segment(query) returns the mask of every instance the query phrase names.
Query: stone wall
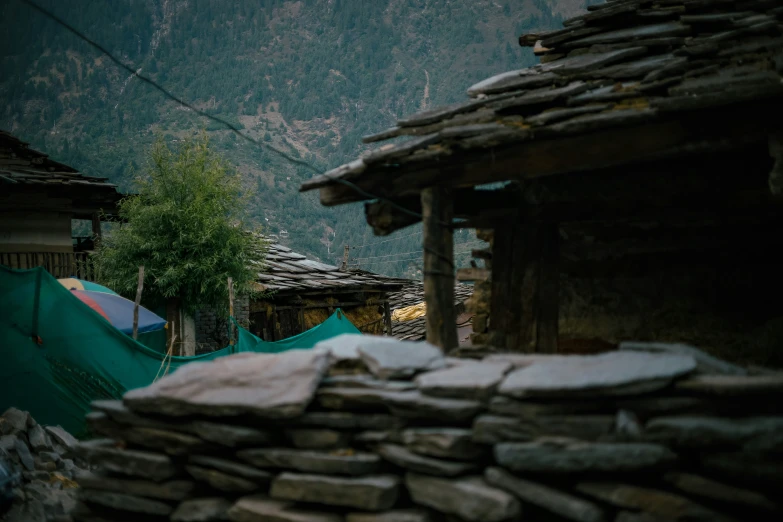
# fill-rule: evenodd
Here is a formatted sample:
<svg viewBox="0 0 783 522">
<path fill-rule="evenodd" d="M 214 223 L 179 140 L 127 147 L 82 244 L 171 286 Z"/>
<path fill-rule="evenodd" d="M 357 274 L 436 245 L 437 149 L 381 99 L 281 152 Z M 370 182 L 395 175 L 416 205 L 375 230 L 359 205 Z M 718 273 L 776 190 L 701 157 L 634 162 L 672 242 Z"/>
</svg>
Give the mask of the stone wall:
<svg viewBox="0 0 783 522">
<path fill-rule="evenodd" d="M 614 264 L 602 267 L 596 263 L 597 272 L 563 275 L 561 279 L 560 339 L 564 345 L 581 343 L 585 346 L 605 347 L 606 342 L 616 344 L 624 340 L 682 342 L 696 345 L 715 355 L 737 363 L 783 367 L 783 352 L 780 348 L 783 337 L 783 271 L 768 262 L 754 262 L 723 257 L 701 262 L 685 260 L 657 264 L 638 259 L 625 266 Z"/>
<path fill-rule="evenodd" d="M 197 311 L 195 315 L 196 335 L 196 354 L 207 353 L 224 348 L 228 345 L 228 321 L 225 319 L 219 319 L 213 306 L 206 306 Z M 249 326 L 249 320 L 250 308 L 248 296 L 239 296 L 235 301 L 235 317 L 238 323 L 244 327 Z"/>
<path fill-rule="evenodd" d="M 238 354 L 203 364 L 187 366 L 147 387 L 128 392 L 121 401 L 96 401 L 87 420 L 93 432 L 109 438 L 81 443 L 96 473 L 78 475 L 80 503 L 72 514 L 73 520 L 129 520 L 144 513 L 145 520 L 369 522 L 499 522 L 525 520 L 617 521 L 621 522 L 778 520 L 782 506 L 779 493 L 783 480 L 783 418 L 779 401 L 783 396 L 783 373 L 756 375 L 689 347 L 634 344 L 616 352 L 590 356 L 496 355 L 477 361 L 447 358 L 433 345 L 369 336 L 343 336 L 320 343 L 318 349 L 271 354 Z"/>
</svg>

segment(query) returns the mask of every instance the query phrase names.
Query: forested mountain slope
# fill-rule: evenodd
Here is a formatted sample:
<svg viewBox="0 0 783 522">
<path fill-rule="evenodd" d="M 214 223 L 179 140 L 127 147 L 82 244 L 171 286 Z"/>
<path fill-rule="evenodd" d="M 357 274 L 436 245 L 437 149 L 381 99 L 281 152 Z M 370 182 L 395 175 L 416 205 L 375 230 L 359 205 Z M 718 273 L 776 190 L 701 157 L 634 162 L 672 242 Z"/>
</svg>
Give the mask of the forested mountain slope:
<svg viewBox="0 0 783 522">
<path fill-rule="evenodd" d="M 39 4 L 59 16 L 179 97 L 242 128 L 244 133 L 264 143 L 271 144 L 324 170 L 349 160 L 362 152 L 361 136 L 391 126 L 398 117 L 426 108 L 463 99 L 467 86 L 494 73 L 535 64 L 533 53 L 516 45 L 520 33 L 558 27 L 564 16 L 574 16 L 592 0 L 224 0 L 36 0 Z M 415 275 L 420 249 L 420 228 L 404 230 L 389 238 L 375 238 L 364 222 L 362 205 L 333 209 L 321 207 L 315 194 L 299 195 L 298 185 L 314 173 L 293 165 L 184 108 L 116 66 L 90 46 L 18 0 L 0 1 L 0 128 L 8 130 L 54 157 L 89 174 L 107 176 L 127 190 L 134 171 L 143 166 L 145 152 L 158 133 L 173 143 L 206 128 L 214 145 L 243 173 L 247 190 L 253 192 L 253 216 L 272 233 L 288 232 L 287 245 L 326 262 L 338 263 L 345 243 L 354 246 L 351 256 L 363 268 L 392 275 Z M 459 233 L 456 247 L 463 259 L 476 242 L 474 234 Z"/>
</svg>

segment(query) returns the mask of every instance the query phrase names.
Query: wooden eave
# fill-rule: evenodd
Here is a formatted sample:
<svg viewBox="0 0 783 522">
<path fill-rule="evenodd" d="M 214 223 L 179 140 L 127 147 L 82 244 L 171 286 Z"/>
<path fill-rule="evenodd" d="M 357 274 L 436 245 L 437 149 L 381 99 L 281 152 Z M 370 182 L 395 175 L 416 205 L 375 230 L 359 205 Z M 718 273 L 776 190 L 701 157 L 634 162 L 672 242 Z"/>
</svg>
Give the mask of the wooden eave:
<svg viewBox="0 0 783 522">
<path fill-rule="evenodd" d="M 708 161 L 713 157 L 764 147 L 775 137 L 783 150 L 780 136 L 783 107 L 783 8 L 771 0 L 747 1 L 738 9 L 731 2 L 671 0 L 663 10 L 653 0 L 617 0 L 565 23 L 562 30 L 519 39 L 522 45 L 542 45 L 543 63 L 527 69 L 502 73 L 469 88 L 470 101 L 430 110 L 400 120 L 395 127 L 364 139 L 369 143 L 405 136 L 406 141 L 385 145 L 303 184 L 300 191 L 319 190 L 322 204 L 329 206 L 370 199 L 366 194 L 393 201 L 370 202 L 366 207 L 368 220 L 378 234 L 387 234 L 417 221 L 396 206 L 420 212 L 419 193 L 432 186 L 451 189 L 455 216 L 477 226 L 514 213 L 559 221 L 557 212 L 577 214 L 586 219 L 617 211 L 598 205 L 592 217 L 590 209 L 573 202 L 542 208 L 525 199 L 514 201 L 507 191 L 482 192 L 475 187 L 489 182 L 512 181 L 527 186 L 531 180 L 584 177 L 588 180 L 610 173 L 627 173 L 629 187 L 654 164 L 660 171 L 677 170 L 682 162 Z M 777 166 L 767 166 L 770 179 L 774 170 L 783 179 L 783 152 L 777 152 Z M 765 205 L 775 206 L 777 200 L 756 194 Z M 712 178 L 740 175 L 739 171 L 727 174 L 715 170 Z M 649 212 L 659 204 L 650 198 Z"/>
</svg>

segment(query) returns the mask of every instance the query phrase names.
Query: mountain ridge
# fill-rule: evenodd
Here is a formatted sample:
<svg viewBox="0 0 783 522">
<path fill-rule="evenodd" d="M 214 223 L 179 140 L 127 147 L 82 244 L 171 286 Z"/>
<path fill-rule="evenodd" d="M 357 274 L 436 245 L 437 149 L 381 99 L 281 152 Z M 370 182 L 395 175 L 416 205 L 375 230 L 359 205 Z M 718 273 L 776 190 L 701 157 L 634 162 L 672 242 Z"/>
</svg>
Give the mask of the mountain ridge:
<svg viewBox="0 0 783 522">
<path fill-rule="evenodd" d="M 531 51 L 517 46 L 519 33 L 557 28 L 564 17 L 584 10 L 585 0 L 468 1 L 464 0 L 392 0 L 356 3 L 345 0 L 240 0 L 228 6 L 215 0 L 119 0 L 115 2 L 63 0 L 37 0 L 41 4 L 168 89 L 200 109 L 231 122 L 249 136 L 302 159 L 323 171 L 352 159 L 367 149 L 360 137 L 390 127 L 403 115 L 463 99 L 467 86 L 493 74 L 535 64 Z M 415 255 L 405 253 L 421 249 L 416 227 L 399 232 L 393 242 L 373 237 L 359 205 L 331 209 L 320 206 L 315 195 L 297 193 L 298 185 L 314 173 L 288 163 L 164 97 L 111 63 L 106 57 L 16 0 L 3 4 L 0 96 L 9 101 L 0 115 L 0 126 L 53 157 L 91 175 L 104 175 L 128 191 L 133 173 L 143 168 L 145 152 L 157 134 L 173 144 L 204 129 L 217 149 L 242 172 L 246 189 L 254 193 L 252 216 L 273 234 L 289 233 L 281 241 L 296 250 L 327 263 L 340 263 L 344 244 L 353 245 L 352 262 L 366 269 L 395 276 L 418 277 Z M 456 248 L 464 265 L 472 245 L 479 246 L 466 230 L 456 235 Z"/>
</svg>

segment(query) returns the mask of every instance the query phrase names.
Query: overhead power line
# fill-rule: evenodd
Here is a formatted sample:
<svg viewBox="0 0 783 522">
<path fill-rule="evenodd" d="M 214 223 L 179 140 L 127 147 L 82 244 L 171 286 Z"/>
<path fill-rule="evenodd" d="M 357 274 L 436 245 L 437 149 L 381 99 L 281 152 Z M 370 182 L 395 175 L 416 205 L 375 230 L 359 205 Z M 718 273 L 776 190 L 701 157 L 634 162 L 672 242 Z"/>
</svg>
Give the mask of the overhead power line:
<svg viewBox="0 0 783 522">
<path fill-rule="evenodd" d="M 148 84 L 168 98 L 191 110 L 201 116 L 223 125 L 228 129 L 243 139 L 255 145 L 272 151 L 291 163 L 302 166 L 317 174 L 321 174 L 321 171 L 306 161 L 296 158 L 273 146 L 259 141 L 241 132 L 239 128 L 224 119 L 207 113 L 175 95 L 148 77 L 137 73 L 138 69 L 128 65 L 111 53 L 105 47 L 86 36 L 80 31 L 61 18 L 30 0 L 18 0 L 52 20 L 66 29 L 104 54 L 115 64 L 143 82 Z M 422 214 L 410 210 L 388 199 L 374 195 L 362 189 L 353 183 L 340 178 L 322 174 L 332 181 L 345 185 L 364 197 L 370 200 L 374 199 L 386 202 L 399 211 L 418 219 L 423 219 Z"/>
<path fill-rule="evenodd" d="M 353 250 L 365 247 L 372 246 L 392 241 L 399 240 L 411 237 L 417 235 L 421 235 L 423 231 L 418 231 L 408 235 L 391 238 L 375 242 L 357 246 L 350 248 Z"/>
</svg>

